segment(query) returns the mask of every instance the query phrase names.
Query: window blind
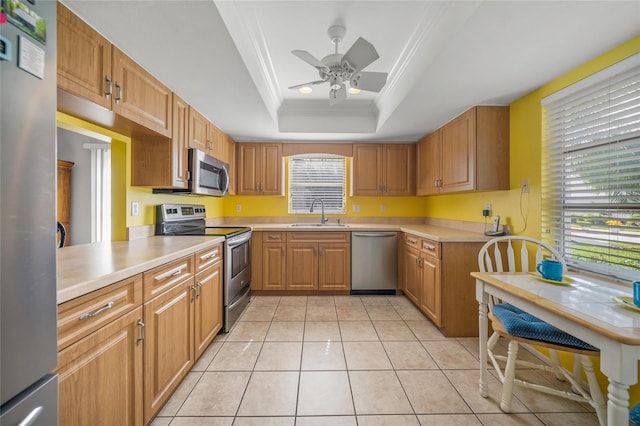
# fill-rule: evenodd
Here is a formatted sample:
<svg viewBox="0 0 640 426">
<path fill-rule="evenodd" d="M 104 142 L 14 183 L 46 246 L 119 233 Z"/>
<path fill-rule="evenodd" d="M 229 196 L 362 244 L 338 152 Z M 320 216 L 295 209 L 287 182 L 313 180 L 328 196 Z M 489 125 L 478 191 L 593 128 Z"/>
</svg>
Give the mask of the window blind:
<svg viewBox="0 0 640 426">
<path fill-rule="evenodd" d="M 292 156 L 289 160 L 289 213 L 301 214 L 310 213 L 311 204 L 316 197 L 324 201 L 325 213 L 345 214 L 346 192 L 346 185 L 345 158 L 337 156 Z M 320 203 L 316 203 L 314 207 L 314 215 L 321 208 Z"/>
<path fill-rule="evenodd" d="M 600 75 L 596 75 L 543 100 L 542 221 L 543 240 L 557 247 L 571 267 L 624 279 L 640 279 L 640 54 L 623 63 L 618 64 Z"/>
</svg>

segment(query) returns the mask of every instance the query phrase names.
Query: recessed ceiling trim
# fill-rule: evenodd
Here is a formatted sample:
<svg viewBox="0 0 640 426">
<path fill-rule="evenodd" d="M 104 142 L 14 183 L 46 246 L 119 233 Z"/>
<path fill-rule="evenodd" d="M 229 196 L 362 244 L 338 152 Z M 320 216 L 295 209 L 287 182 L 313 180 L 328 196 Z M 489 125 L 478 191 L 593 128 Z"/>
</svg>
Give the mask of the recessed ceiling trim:
<svg viewBox="0 0 640 426">
<path fill-rule="evenodd" d="M 261 97 L 274 121 L 278 119 L 277 112 L 283 100 L 265 37 L 257 17 L 255 8 L 248 2 L 217 1 L 214 2 L 239 52 L 243 59 Z M 238 9 L 242 4 L 242 10 Z"/>
</svg>

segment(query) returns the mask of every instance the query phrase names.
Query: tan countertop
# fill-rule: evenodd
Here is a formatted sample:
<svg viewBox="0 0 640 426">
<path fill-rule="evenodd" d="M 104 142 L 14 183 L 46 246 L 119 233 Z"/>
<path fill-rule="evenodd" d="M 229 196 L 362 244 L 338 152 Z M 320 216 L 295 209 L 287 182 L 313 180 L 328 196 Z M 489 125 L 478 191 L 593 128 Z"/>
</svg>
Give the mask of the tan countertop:
<svg viewBox="0 0 640 426">
<path fill-rule="evenodd" d="M 480 233 L 457 229 L 432 225 L 411 224 L 407 225 L 399 224 L 349 224 L 346 226 L 308 226 L 292 227 L 288 224 L 283 223 L 271 224 L 263 224 L 246 224 L 256 231 L 344 231 L 348 232 L 353 231 L 380 231 L 385 230 L 406 232 L 416 236 L 433 240 L 439 242 L 483 242 L 487 241 L 491 238 Z"/>
<path fill-rule="evenodd" d="M 62 248 L 57 250 L 57 304 L 62 303 L 140 273 L 224 241 L 224 237 L 200 236 L 156 236 L 148 238 L 128 241 L 120 241 L 75 245 Z"/>
</svg>

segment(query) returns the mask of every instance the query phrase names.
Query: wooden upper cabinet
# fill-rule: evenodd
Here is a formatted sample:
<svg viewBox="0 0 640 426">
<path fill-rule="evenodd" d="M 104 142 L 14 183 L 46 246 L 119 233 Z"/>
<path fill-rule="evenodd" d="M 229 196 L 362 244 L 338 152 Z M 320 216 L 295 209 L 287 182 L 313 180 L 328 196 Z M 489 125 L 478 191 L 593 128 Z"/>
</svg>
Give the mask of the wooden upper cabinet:
<svg viewBox="0 0 640 426">
<path fill-rule="evenodd" d="M 194 148 L 209 154 L 208 125 L 208 120 L 196 110 L 192 106 L 189 109 L 189 147 Z"/>
<path fill-rule="evenodd" d="M 218 128 L 214 125 L 210 123 L 209 129 L 210 139 L 212 142 L 211 155 L 216 158 L 227 163 L 229 163 L 227 156 L 227 146 L 226 135 Z"/>
<path fill-rule="evenodd" d="M 484 191 L 509 189 L 509 107 L 495 106 L 478 106 L 470 109 L 430 135 L 422 139 L 418 144 L 418 195 L 472 191 Z"/>
<path fill-rule="evenodd" d="M 282 195 L 282 144 L 258 143 L 237 143 L 237 176 L 236 193 L 239 195 Z"/>
<path fill-rule="evenodd" d="M 101 106 L 132 122 L 169 138 L 172 136 L 172 92 L 158 80 L 125 55 L 103 37 L 65 7 L 58 3 L 58 11 L 57 86 L 64 91 Z M 97 112 L 78 110 L 79 106 L 73 105 L 62 109 L 105 126 L 104 111 Z M 128 134 L 133 132 L 120 124 L 116 119 L 106 124 Z"/>
<path fill-rule="evenodd" d="M 414 195 L 414 182 L 415 178 L 413 154 L 415 147 L 410 144 L 353 144 L 352 189 L 353 195 L 360 196 L 378 196 L 382 195 L 403 196 Z"/>
<path fill-rule="evenodd" d="M 441 192 L 453 192 L 475 190 L 492 190 L 509 189 L 509 107 L 478 106 L 469 110 L 442 128 L 442 183 Z"/>
<path fill-rule="evenodd" d="M 172 128 L 172 140 L 161 138 L 133 137 L 131 143 L 131 185 L 136 186 L 142 186 L 156 188 L 186 189 L 188 184 L 188 106 L 179 96 L 173 95 Z"/>
<path fill-rule="evenodd" d="M 164 136 L 171 137 L 172 133 L 172 113 L 173 109 L 172 98 L 172 92 L 158 80 L 118 49 L 113 46 L 113 81 L 112 110 L 116 113 L 135 122 L 155 131 Z"/>
<path fill-rule="evenodd" d="M 112 50 L 112 44 L 60 3 L 57 3 L 57 21 L 58 25 L 57 38 L 57 84 L 59 88 L 89 100 L 108 109 L 111 109 L 111 99 L 110 94 L 113 87 L 112 81 L 113 77 L 111 72 Z"/>
<path fill-rule="evenodd" d="M 416 195 L 430 195 L 439 193 L 441 172 L 441 151 L 442 147 L 441 130 L 439 129 L 420 140 L 417 145 L 416 162 L 416 168 L 417 182 Z"/>
</svg>

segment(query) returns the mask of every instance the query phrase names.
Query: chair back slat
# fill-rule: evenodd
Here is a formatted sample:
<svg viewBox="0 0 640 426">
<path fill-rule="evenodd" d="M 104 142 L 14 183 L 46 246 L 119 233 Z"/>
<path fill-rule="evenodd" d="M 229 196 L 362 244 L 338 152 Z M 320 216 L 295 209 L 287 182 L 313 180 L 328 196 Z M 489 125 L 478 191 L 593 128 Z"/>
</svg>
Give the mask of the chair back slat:
<svg viewBox="0 0 640 426">
<path fill-rule="evenodd" d="M 543 259 L 542 247 L 540 246 L 538 246 L 538 249 L 536 253 L 536 265 L 540 263 Z"/>
<path fill-rule="evenodd" d="M 507 255 L 509 268 L 509 272 L 515 272 L 516 270 L 514 251 L 511 240 L 508 240 Z"/>
<path fill-rule="evenodd" d="M 522 241 L 521 254 L 521 271 L 524 272 L 528 272 L 529 270 L 529 254 L 527 246 L 526 241 Z"/>
<path fill-rule="evenodd" d="M 499 272 L 504 272 L 502 261 L 502 256 L 500 248 L 498 243 L 497 242 L 494 246 L 494 258 L 496 265 L 496 271 Z"/>
</svg>

